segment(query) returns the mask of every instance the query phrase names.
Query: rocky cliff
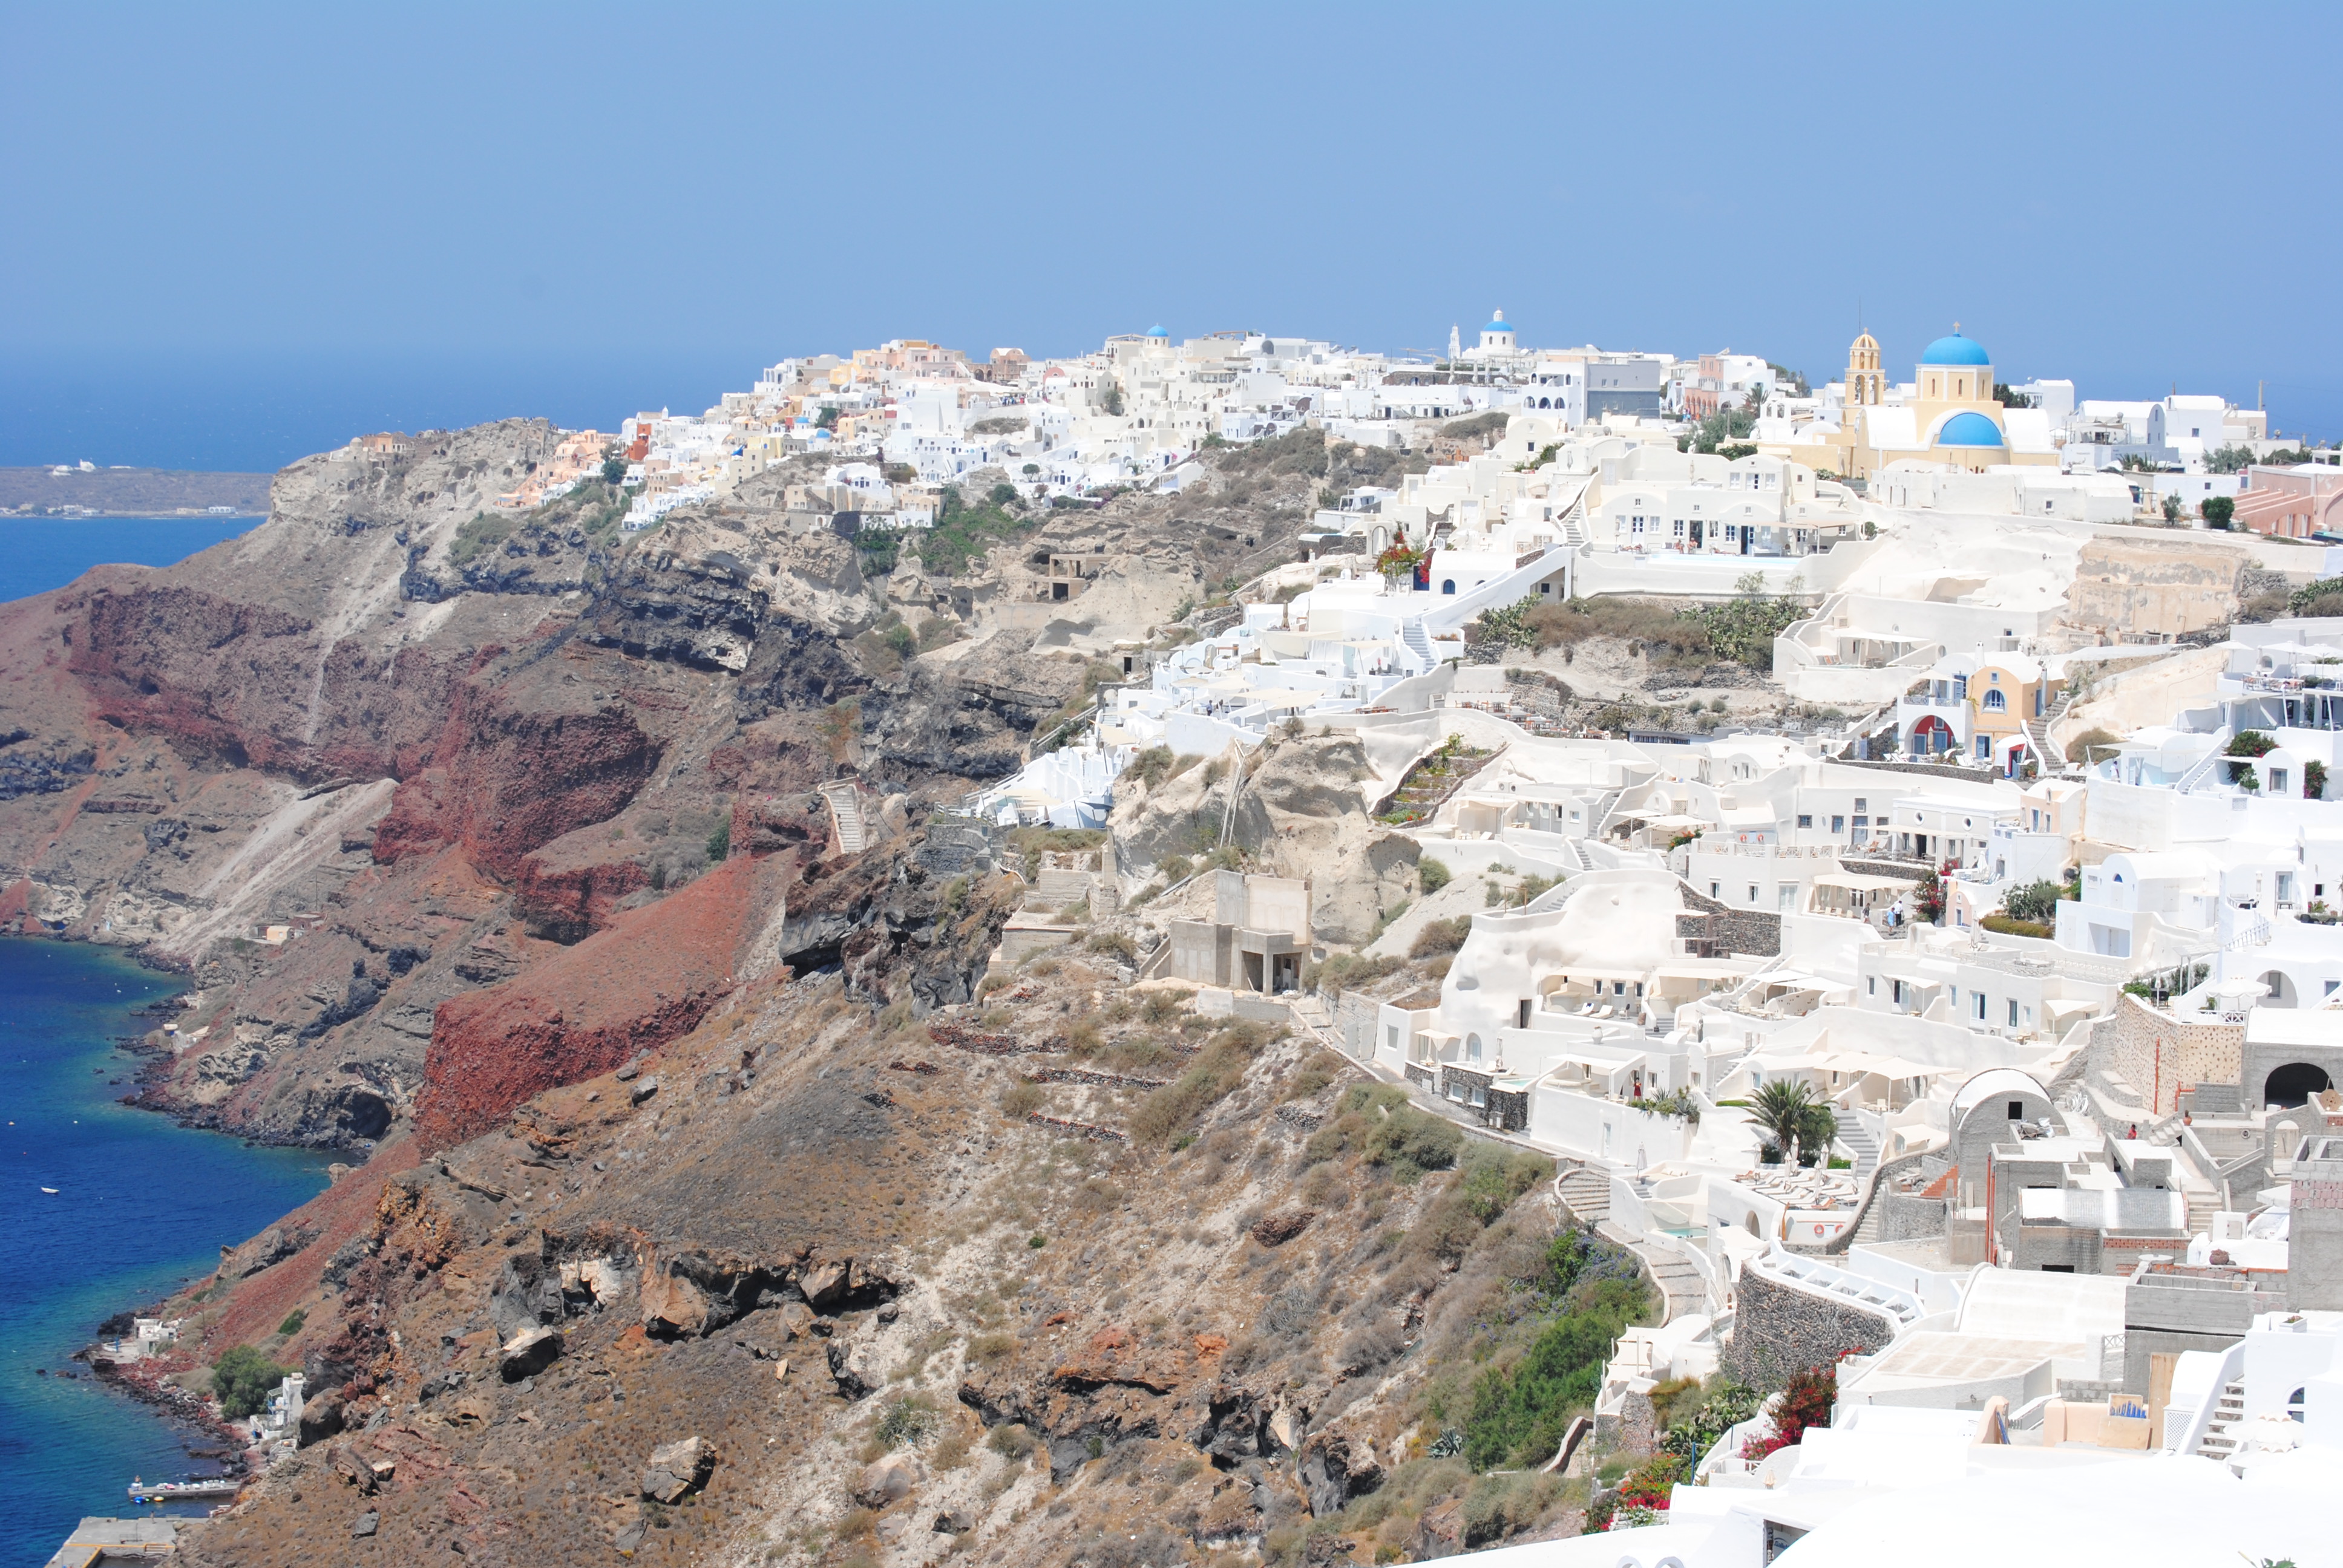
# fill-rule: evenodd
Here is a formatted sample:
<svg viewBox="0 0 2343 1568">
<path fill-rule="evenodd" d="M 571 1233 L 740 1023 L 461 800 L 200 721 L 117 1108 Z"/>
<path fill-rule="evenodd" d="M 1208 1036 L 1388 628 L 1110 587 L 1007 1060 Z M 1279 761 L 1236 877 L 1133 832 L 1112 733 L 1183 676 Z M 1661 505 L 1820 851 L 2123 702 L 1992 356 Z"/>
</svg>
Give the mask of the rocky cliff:
<svg viewBox="0 0 2343 1568">
<path fill-rule="evenodd" d="M 865 1564 L 1394 1560 L 1570 1527 L 1583 1483 L 1475 1476 L 1455 1455 L 1486 1380 L 1567 1307 L 1545 1161 L 1463 1137 L 1301 1032 L 1199 1019 L 1174 990 L 1134 984 L 1136 920 L 1108 917 L 1011 974 L 985 970 L 1025 884 L 930 842 L 925 812 L 1019 765 L 1037 730 L 1076 709 L 1115 652 L 1178 640 L 1185 607 L 1285 554 L 1336 454 L 1310 434 L 1219 457 L 1199 486 L 1028 519 L 950 574 L 788 529 L 773 475 L 635 538 L 598 487 L 516 518 L 484 505 L 549 450 L 546 426 L 518 421 L 420 439 L 399 462 L 316 457 L 278 476 L 267 525 L 169 571 L 110 568 L 0 612 L 0 914 L 24 931 L 123 944 L 191 977 L 182 1018 L 156 1035 L 143 1102 L 247 1135 L 345 1146 L 366 1158 L 170 1304 L 198 1362 L 246 1343 L 310 1376 L 302 1449 L 181 1543 L 193 1563 L 294 1564 L 332 1541 L 432 1560 Z M 1220 843 L 1266 869 L 1314 876 L 1328 930 L 1370 931 L 1409 889 L 1413 856 L 1364 819 L 1375 769 L 1348 739 L 1282 735 L 1245 769 L 1150 767 L 1114 823 L 1126 855 L 1160 858 Z M 1051 602 L 1052 553 L 1110 557 L 1083 598 Z M 859 788 L 870 841 L 846 853 L 821 785 Z M 1533 1464 L 1554 1438 L 1538 1427 L 1515 1444 Z M 1581 1331 L 1573 1376 L 1606 1339 Z"/>
<path fill-rule="evenodd" d="M 1088 663 L 1070 635 L 1147 638 L 1169 614 L 1121 624 L 1174 591 L 1188 600 L 1222 543 L 1206 528 L 1142 526 L 1165 502 L 1049 514 L 958 578 L 867 574 L 853 543 L 788 527 L 777 472 L 637 537 L 618 528 L 624 502 L 598 484 L 518 517 L 488 505 L 552 450 L 543 421 L 512 421 L 423 438 L 395 462 L 337 450 L 277 475 L 266 525 L 171 569 L 102 568 L 61 591 L 0 609 L 0 918 L 24 930 L 126 945 L 194 979 L 193 1007 L 161 1046 L 145 1102 L 253 1136 L 366 1148 L 435 1106 L 432 1136 L 451 1136 L 520 1096 L 686 1030 L 745 978 L 787 961 L 834 963 L 860 931 L 893 950 L 890 890 L 867 877 L 826 878 L 820 784 L 850 776 L 914 828 L 925 806 L 1019 767 L 1035 726 L 1081 696 Z M 1141 532 L 1150 542 L 1123 577 L 1161 585 L 1051 622 L 1023 611 L 1051 550 Z M 968 995 L 967 970 L 909 979 L 921 1008 Z M 930 632 L 909 658 L 881 631 L 910 606 Z M 884 999 L 899 977 L 868 963 L 858 973 Z M 682 980 L 631 982 L 671 962 Z M 787 859 L 755 873 L 725 860 Z"/>
</svg>

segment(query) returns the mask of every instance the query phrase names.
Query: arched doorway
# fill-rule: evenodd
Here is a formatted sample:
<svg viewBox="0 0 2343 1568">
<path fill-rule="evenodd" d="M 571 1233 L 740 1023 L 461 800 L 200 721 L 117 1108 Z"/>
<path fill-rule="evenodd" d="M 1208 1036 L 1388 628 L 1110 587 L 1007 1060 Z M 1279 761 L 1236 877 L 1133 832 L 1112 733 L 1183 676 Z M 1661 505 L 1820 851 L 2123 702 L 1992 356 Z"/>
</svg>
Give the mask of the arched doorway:
<svg viewBox="0 0 2343 1568">
<path fill-rule="evenodd" d="M 1933 714 L 1923 718 L 1913 729 L 1913 749 L 1916 754 L 1941 753 L 1952 748 L 1955 739 L 1950 727 L 1941 719 Z"/>
<path fill-rule="evenodd" d="M 2323 1069 L 2310 1063 L 2292 1062 L 2275 1069 L 2267 1079 L 2263 1096 L 2264 1105 L 2274 1107 L 2292 1107 L 2305 1105 L 2312 1095 L 2333 1087 L 2328 1073 Z"/>
<path fill-rule="evenodd" d="M 2301 1141 L 2301 1129 L 2292 1118 L 2287 1118 L 2277 1122 L 2271 1130 L 2270 1154 L 2274 1160 L 2291 1161 Z"/>
<path fill-rule="evenodd" d="M 2292 1009 L 2300 1006 L 2299 993 L 2283 971 L 2274 970 L 2264 973 L 2258 979 L 2267 990 L 2270 1004 L 2281 1008 Z"/>
</svg>

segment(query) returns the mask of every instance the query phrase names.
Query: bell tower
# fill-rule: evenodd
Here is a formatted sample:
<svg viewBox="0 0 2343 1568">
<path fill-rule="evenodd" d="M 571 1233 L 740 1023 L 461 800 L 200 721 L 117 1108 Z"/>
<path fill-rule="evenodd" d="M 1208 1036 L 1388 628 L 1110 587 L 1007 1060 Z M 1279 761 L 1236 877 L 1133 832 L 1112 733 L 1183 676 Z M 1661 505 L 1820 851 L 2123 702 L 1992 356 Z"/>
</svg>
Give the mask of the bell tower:
<svg viewBox="0 0 2343 1568">
<path fill-rule="evenodd" d="M 1884 377 L 1880 367 L 1880 348 L 1875 338 L 1865 331 L 1851 345 L 1845 380 L 1847 404 L 1851 406 L 1878 406 L 1884 402 Z"/>
</svg>

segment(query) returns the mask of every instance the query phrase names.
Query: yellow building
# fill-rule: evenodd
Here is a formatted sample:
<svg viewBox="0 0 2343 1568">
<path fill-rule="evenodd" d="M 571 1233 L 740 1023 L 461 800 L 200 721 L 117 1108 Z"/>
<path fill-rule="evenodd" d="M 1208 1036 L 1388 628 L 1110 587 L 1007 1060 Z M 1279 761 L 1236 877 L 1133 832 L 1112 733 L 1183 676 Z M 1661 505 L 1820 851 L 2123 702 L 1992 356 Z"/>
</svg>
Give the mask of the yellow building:
<svg viewBox="0 0 2343 1568">
<path fill-rule="evenodd" d="M 1890 462 L 1914 460 L 1937 463 L 1973 472 L 2009 464 L 2056 466 L 2056 451 L 2012 450 L 2004 406 L 1993 397 L 1995 383 L 1990 357 L 1982 346 L 1960 334 L 1956 331 L 1929 344 L 1916 367 L 1908 395 L 1892 402 L 1876 340 L 1865 332 L 1851 345 L 1839 425 L 1810 425 L 1789 442 L 1760 442 L 1761 449 L 1844 477 L 1868 478 Z"/>
</svg>

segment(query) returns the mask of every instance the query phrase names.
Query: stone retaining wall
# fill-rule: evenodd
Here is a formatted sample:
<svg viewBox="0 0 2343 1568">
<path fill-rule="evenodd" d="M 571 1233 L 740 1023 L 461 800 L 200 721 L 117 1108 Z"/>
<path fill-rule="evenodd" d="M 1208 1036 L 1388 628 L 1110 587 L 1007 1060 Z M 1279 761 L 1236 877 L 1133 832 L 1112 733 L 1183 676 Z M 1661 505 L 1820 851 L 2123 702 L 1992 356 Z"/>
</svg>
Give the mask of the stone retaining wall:
<svg viewBox="0 0 2343 1568">
<path fill-rule="evenodd" d="M 1875 1352 L 1887 1345 L 1894 1336 L 1894 1324 L 1886 1317 L 1780 1285 L 1752 1269 L 1743 1271 L 1736 1292 L 1735 1330 L 1724 1357 L 1724 1370 L 1737 1381 L 1762 1391 L 1778 1390 L 1796 1372 L 1835 1363 L 1845 1354 Z"/>
</svg>

